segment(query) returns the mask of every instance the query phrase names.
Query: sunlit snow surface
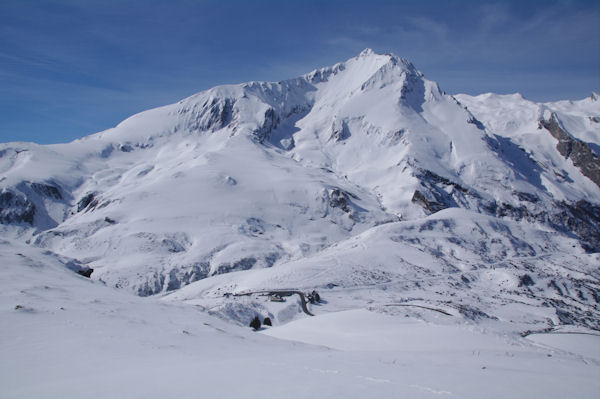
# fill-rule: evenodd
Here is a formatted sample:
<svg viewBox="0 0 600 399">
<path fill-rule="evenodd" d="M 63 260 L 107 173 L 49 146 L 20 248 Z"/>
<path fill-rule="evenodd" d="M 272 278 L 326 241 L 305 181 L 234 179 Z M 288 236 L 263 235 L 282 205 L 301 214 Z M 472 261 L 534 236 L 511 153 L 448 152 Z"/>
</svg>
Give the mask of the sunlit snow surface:
<svg viewBox="0 0 600 399">
<path fill-rule="evenodd" d="M 577 334 L 561 335 L 559 341 L 541 336 L 528 340 L 493 331 L 485 325 L 464 325 L 443 314 L 425 310 L 417 320 L 413 310 L 397 308 L 356 309 L 308 317 L 258 333 L 223 322 L 194 307 L 134 297 L 67 271 L 54 256 L 4 240 L 0 245 L 3 262 L 0 277 L 3 289 L 0 295 L 1 318 L 0 331 L 0 382 L 3 398 L 147 398 L 172 397 L 191 398 L 208 396 L 250 398 L 257 396 L 307 398 L 318 396 L 337 398 L 380 397 L 399 397 L 424 398 L 444 396 L 464 398 L 547 397 L 596 398 L 600 385 L 597 378 L 600 362 L 597 351 L 583 351 Z M 585 336 L 585 345 L 600 345 L 599 336 Z M 295 343 L 287 340 L 305 342 L 311 345 Z"/>
<path fill-rule="evenodd" d="M 321 397 L 594 398 L 600 396 L 599 318 L 600 256 L 584 245 L 586 238 L 552 225 L 543 212 L 561 214 L 560 203 L 600 203 L 600 188 L 555 149 L 557 140 L 539 126 L 539 120 L 555 112 L 565 130 L 597 152 L 600 145 L 600 103 L 595 96 L 580 101 L 537 104 L 516 95 L 449 96 L 402 58 L 365 51 L 348 61 L 283 82 L 219 86 L 173 104 L 133 116 L 112 129 L 66 144 L 42 146 L 31 143 L 0 143 L 0 181 L 3 223 L 0 227 L 0 397 L 16 398 L 281 397 Z M 323 302 L 307 305 L 314 318 L 303 312 L 297 294 L 280 302 L 269 301 L 268 290 L 318 291 Z M 445 210 L 429 209 L 416 199 L 416 191 L 446 199 Z M 247 326 L 255 315 L 272 318 L 273 326 L 255 333 Z M 543 216 L 533 220 L 489 211 L 491 205 Z M 91 280 L 73 271 L 93 267 Z"/>
</svg>

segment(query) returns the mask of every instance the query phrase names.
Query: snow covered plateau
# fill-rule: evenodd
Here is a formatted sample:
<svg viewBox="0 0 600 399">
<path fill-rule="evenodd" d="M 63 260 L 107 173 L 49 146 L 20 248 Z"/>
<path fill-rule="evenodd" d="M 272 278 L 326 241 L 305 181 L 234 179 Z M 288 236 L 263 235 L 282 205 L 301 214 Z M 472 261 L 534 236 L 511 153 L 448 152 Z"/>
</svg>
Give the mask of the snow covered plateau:
<svg viewBox="0 0 600 399">
<path fill-rule="evenodd" d="M 116 127 L 66 144 L 45 145 L 17 142 L 0 144 L 0 398 L 195 398 L 199 397 L 384 398 L 600 398 L 600 100 L 594 92 L 586 100 L 534 103 L 517 94 L 449 95 L 404 59 L 367 50 L 347 61 L 282 82 L 256 82 L 215 87 L 173 104 L 134 115 Z M 255 316 L 272 321 L 255 332 L 247 326 Z"/>
</svg>

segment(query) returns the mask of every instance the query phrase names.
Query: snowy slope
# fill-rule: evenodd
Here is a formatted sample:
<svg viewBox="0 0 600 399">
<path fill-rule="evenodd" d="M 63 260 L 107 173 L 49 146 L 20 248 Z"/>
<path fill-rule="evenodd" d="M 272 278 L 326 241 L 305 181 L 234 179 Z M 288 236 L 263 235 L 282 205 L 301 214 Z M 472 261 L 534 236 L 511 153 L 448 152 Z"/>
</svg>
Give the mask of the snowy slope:
<svg viewBox="0 0 600 399">
<path fill-rule="evenodd" d="M 598 268 L 600 261 L 598 254 L 587 254 L 577 246 L 577 241 L 550 231 L 544 231 L 526 224 L 504 221 L 458 209 L 447 209 L 420 221 L 386 224 L 336 244 L 313 256 L 268 269 L 233 273 L 199 281 L 169 295 L 164 299 L 177 302 L 184 301 L 209 308 L 212 313 L 245 324 L 245 315 L 253 309 L 269 315 L 275 322 L 282 323 L 302 316 L 295 302 L 290 305 L 274 304 L 257 296 L 237 299 L 233 304 L 223 293 L 244 293 L 292 287 L 306 291 L 316 288 L 327 301 L 327 306 L 313 306 L 310 312 L 318 314 L 358 307 L 421 306 L 441 309 L 466 323 L 495 322 L 499 328 L 516 335 L 531 331 L 553 329 L 562 325 L 580 325 L 596 330 L 600 328 L 597 306 L 600 274 Z"/>
<path fill-rule="evenodd" d="M 148 325 L 148 335 L 123 341 L 126 355 L 117 370 L 133 368 L 148 341 L 152 358 L 168 357 L 166 366 L 188 376 L 187 365 L 196 358 L 178 352 L 187 346 L 188 337 L 161 332 L 175 323 L 177 331 L 194 329 L 185 320 L 197 317 L 225 332 L 223 347 L 243 335 L 257 354 L 270 344 L 272 339 L 239 332 L 254 315 L 269 316 L 274 324 L 268 335 L 346 350 L 355 344 L 370 353 L 365 356 L 345 353 L 327 361 L 330 351 L 312 348 L 303 359 L 262 364 L 270 375 L 285 367 L 281 390 L 298 370 L 334 370 L 344 376 L 332 392 L 385 394 L 403 392 L 410 397 L 428 397 L 446 391 L 460 397 L 477 397 L 487 385 L 468 384 L 466 391 L 450 379 L 437 384 L 425 383 L 428 373 L 446 374 L 447 362 L 428 369 L 431 358 L 419 351 L 400 375 L 422 382 L 400 382 L 388 366 L 374 367 L 410 350 L 390 342 L 395 330 L 422 350 L 469 366 L 455 372 L 473 378 L 484 366 L 472 362 L 478 343 L 490 350 L 486 362 L 505 370 L 493 376 L 522 384 L 524 377 L 536 380 L 527 397 L 562 397 L 572 391 L 591 398 L 598 388 L 590 376 L 597 372 L 598 360 L 581 353 L 579 337 L 600 331 L 600 160 L 600 102 L 595 95 L 580 101 L 536 104 L 518 95 L 449 96 L 406 60 L 390 54 L 379 55 L 368 49 L 345 62 L 281 82 L 254 82 L 216 87 L 173 104 L 134 115 L 112 129 L 65 144 L 43 146 L 32 143 L 0 143 L 0 227 L 7 286 L 7 305 L 2 319 L 10 320 L 5 336 L 14 337 L 31 321 L 20 316 L 36 314 L 36 327 L 50 329 L 51 349 L 77 358 L 79 350 L 67 350 L 66 334 L 56 316 L 63 300 L 77 305 L 73 319 L 103 346 L 130 330 L 129 324 Z M 308 321 L 296 294 L 281 302 L 270 302 L 267 292 L 275 290 L 319 291 L 324 301 L 306 309 L 317 316 Z M 538 351 L 543 344 L 556 345 L 571 379 L 564 387 L 552 382 L 559 369 Z M 445 344 L 432 348 L 415 339 L 422 335 L 436 341 L 446 335 L 462 339 L 463 351 L 453 358 Z M 381 326 L 370 335 L 359 329 L 345 340 L 334 338 L 363 318 Z M 516 344 L 522 361 L 542 371 L 536 378 L 497 353 L 510 353 Z M 237 366 L 239 352 L 233 348 L 222 365 L 238 372 L 252 362 L 248 358 Z M 88 289 L 111 306 L 100 306 L 92 318 L 85 315 L 90 303 Z M 218 334 L 210 327 L 192 347 L 203 352 Z M 376 339 L 393 352 L 383 360 L 369 340 Z M 363 392 L 344 384 L 359 375 L 366 378 Z M 294 345 L 278 343 L 282 357 L 295 359 Z M 116 352 L 110 352 L 94 366 L 97 374 Z M 309 366 L 311 355 L 332 366 L 327 368 Z M 358 370 L 354 362 L 367 362 L 375 375 Z M 207 376 L 218 378 L 209 361 L 201 366 Z M 92 269 L 91 282 L 71 272 Z M 37 333 L 30 333 L 24 343 L 44 341 Z M 571 333 L 573 340 L 538 333 Z M 109 327 L 113 306 L 118 308 L 115 327 Z M 113 288 L 143 296 L 153 296 L 143 301 Z M 511 390 L 496 389 L 496 397 L 506 397 Z M 14 357 L 25 345 L 7 349 Z M 299 390 L 298 397 L 311 396 L 309 391 Z M 252 373 L 243 382 L 257 381 Z"/>
<path fill-rule="evenodd" d="M 585 178 L 578 167 L 556 149 L 557 141 L 540 122 L 555 117 L 568 136 L 585 144 L 596 157 L 600 156 L 600 103 L 596 94 L 592 93 L 590 97 L 579 101 L 563 101 L 552 103 L 535 103 L 524 98 L 520 94 L 508 95 L 498 95 L 490 93 L 477 96 L 471 96 L 462 94 L 454 96 L 467 107 L 488 130 L 500 136 L 509 138 L 526 152 L 545 171 L 540 175 L 542 186 L 557 199 L 573 199 L 562 187 L 569 186 L 574 190 L 580 190 L 586 186 L 593 190 L 597 189 L 598 180 L 594 186 L 590 178 Z M 597 202 L 597 197 L 591 192 L 582 191 L 582 196 L 574 198 Z M 599 162 L 597 157 L 595 163 Z"/>
<path fill-rule="evenodd" d="M 387 397 L 398 395 L 414 398 L 434 398 L 441 394 L 465 398 L 542 397 L 594 397 L 600 388 L 596 379 L 600 358 L 578 348 L 573 335 L 549 335 L 537 337 L 541 342 L 487 333 L 483 330 L 442 320 L 435 323 L 366 310 L 352 310 L 304 320 L 264 331 L 265 335 L 225 323 L 206 314 L 196 307 L 165 303 L 152 298 L 139 298 L 82 277 L 70 270 L 69 261 L 52 253 L 3 239 L 0 243 L 0 279 L 3 289 L 0 295 L 0 383 L 3 397 L 18 398 L 161 398 L 168 396 L 187 398 L 202 396 L 249 398 L 257 396 L 307 398 L 321 396 L 334 398 Z M 278 340 L 267 335 L 290 340 L 309 342 L 316 346 Z M 591 345 L 598 345 L 597 336 L 586 336 Z"/>
</svg>

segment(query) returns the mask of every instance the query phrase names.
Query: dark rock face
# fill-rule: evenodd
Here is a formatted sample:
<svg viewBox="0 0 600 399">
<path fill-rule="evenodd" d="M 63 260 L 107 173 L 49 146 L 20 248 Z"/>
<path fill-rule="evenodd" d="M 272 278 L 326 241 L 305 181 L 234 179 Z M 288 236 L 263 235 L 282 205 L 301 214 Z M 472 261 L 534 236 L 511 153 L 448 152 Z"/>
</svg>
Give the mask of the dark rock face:
<svg viewBox="0 0 600 399">
<path fill-rule="evenodd" d="M 519 287 L 523 287 L 523 286 L 527 287 L 535 285 L 535 283 L 531 276 L 529 274 L 525 274 L 520 277 L 519 283 Z"/>
<path fill-rule="evenodd" d="M 338 64 L 331 68 L 325 68 L 311 72 L 307 77 L 311 83 L 315 84 L 328 81 L 332 75 L 337 75 L 341 71 L 345 70 L 345 66 L 342 64 Z"/>
<path fill-rule="evenodd" d="M 336 188 L 331 190 L 329 194 L 329 206 L 333 208 L 340 208 L 343 212 L 348 213 L 352 212 L 349 206 L 349 195 L 345 192 L 339 189 L 340 188 Z"/>
<path fill-rule="evenodd" d="M 246 257 L 248 258 L 243 258 L 235 262 L 231 263 L 226 263 L 219 265 L 213 274 L 221 274 L 228 273 L 234 271 L 238 271 L 251 269 L 257 262 L 257 259 L 253 257 Z"/>
<path fill-rule="evenodd" d="M 220 129 L 224 127 L 229 123 L 232 118 L 234 101 L 230 99 L 225 99 L 220 101 L 213 100 L 213 102 L 209 108 L 208 117 L 201 126 L 202 130 L 207 130 L 214 131 Z"/>
<path fill-rule="evenodd" d="M 345 213 L 351 220 L 355 221 L 359 220 L 364 209 L 351 200 L 359 200 L 359 198 L 354 194 L 336 187 L 328 190 L 325 195 L 325 200 L 328 206 L 328 212 L 333 210 L 338 209 Z"/>
<path fill-rule="evenodd" d="M 421 206 L 431 214 L 450 207 L 458 207 L 459 203 L 465 203 L 465 196 L 470 196 L 476 198 L 480 198 L 476 193 L 472 193 L 466 188 L 457 183 L 438 175 L 431 171 L 427 170 L 420 170 L 418 177 L 420 180 L 422 189 L 414 192 L 411 202 Z"/>
<path fill-rule="evenodd" d="M 208 277 L 210 266 L 207 262 L 202 262 L 194 264 L 188 267 L 175 268 L 170 271 L 166 291 L 173 291 L 191 283 Z"/>
<path fill-rule="evenodd" d="M 472 116 L 467 120 L 467 124 L 468 123 L 475 125 L 478 129 L 483 130 L 485 130 L 485 127 L 482 122 L 481 122 L 476 118 L 473 116 Z"/>
<path fill-rule="evenodd" d="M 345 140 L 351 136 L 350 132 L 346 122 L 344 121 L 335 120 L 332 124 L 331 129 L 331 134 L 329 140 L 332 140 L 338 142 Z"/>
<path fill-rule="evenodd" d="M 90 268 L 83 270 L 79 270 L 77 273 L 84 277 L 89 278 L 90 278 L 92 273 L 93 273 L 94 269 Z"/>
<path fill-rule="evenodd" d="M 146 277 L 146 281 L 137 288 L 137 294 L 142 297 L 158 294 L 162 292 L 176 290 L 196 281 L 215 275 L 229 273 L 229 272 L 247 270 L 253 267 L 258 263 L 259 259 L 252 257 L 246 257 L 231 263 L 223 263 L 217 266 L 215 270 L 211 273 L 211 263 L 206 261 L 175 267 L 168 272 L 164 271 L 157 271 L 150 274 Z M 265 258 L 265 262 L 268 266 L 272 266 L 269 262 L 269 258 L 277 259 L 280 254 L 268 254 Z M 121 284 L 116 284 L 116 288 L 122 288 Z"/>
<path fill-rule="evenodd" d="M 208 100 L 198 108 L 196 105 L 180 109 L 179 112 L 181 115 L 188 114 L 190 115 L 188 122 L 190 130 L 194 131 L 205 131 L 214 132 L 227 126 L 233 119 L 235 100 L 228 98 L 213 98 L 210 102 Z"/>
<path fill-rule="evenodd" d="M 22 194 L 19 194 L 6 190 L 0 193 L 0 224 L 13 224 L 26 223 L 33 226 L 36 208 L 34 204 Z"/>
<path fill-rule="evenodd" d="M 592 252 L 600 251 L 600 206 L 582 200 L 575 203 L 559 202 L 558 204 L 560 211 L 556 213 L 549 215 L 549 224 L 553 227 L 559 230 L 574 232 L 584 244 L 585 249 Z"/>
<path fill-rule="evenodd" d="M 5 224 L 16 224 L 25 223 L 30 225 L 34 225 L 34 218 L 38 221 L 48 219 L 45 203 L 49 201 L 54 202 L 59 202 L 65 204 L 67 200 L 64 196 L 69 197 L 69 193 L 65 193 L 59 185 L 53 182 L 45 183 L 22 181 L 13 188 L 4 188 L 0 193 L 0 223 Z M 58 222 L 54 221 L 54 225 Z"/>
<path fill-rule="evenodd" d="M 517 196 L 517 197 L 520 201 L 524 201 L 532 203 L 538 203 L 540 199 L 536 195 L 529 193 L 516 191 L 512 193 Z"/>
<path fill-rule="evenodd" d="M 249 325 L 249 327 L 253 328 L 255 331 L 261 328 L 261 322 L 258 316 L 255 316 L 252 320 Z"/>
<path fill-rule="evenodd" d="M 558 141 L 556 148 L 563 157 L 567 159 L 571 159 L 574 165 L 587 177 L 600 187 L 600 157 L 596 156 L 585 142 L 578 140 L 567 133 L 561 125 L 556 114 L 553 113 L 549 120 L 540 120 L 539 124 L 551 133 Z"/>
<path fill-rule="evenodd" d="M 137 289 L 137 294 L 142 297 L 150 296 L 161 292 L 165 283 L 165 275 L 154 271 L 153 277 L 147 279 L 147 280 L 144 284 Z M 128 284 L 123 285 L 118 283 L 114 286 L 117 288 L 122 288 Z"/>
<path fill-rule="evenodd" d="M 82 198 L 81 198 L 77 204 L 77 212 L 80 212 L 84 210 L 89 210 L 94 208 L 94 207 L 98 205 L 98 201 L 96 198 L 96 193 L 88 193 Z"/>
<path fill-rule="evenodd" d="M 276 114 L 274 108 L 268 108 L 265 112 L 263 123 L 260 127 L 253 132 L 254 137 L 261 143 L 269 139 L 272 131 L 277 128 L 281 121 L 280 117 Z"/>
<path fill-rule="evenodd" d="M 61 189 L 55 185 L 38 183 L 31 183 L 31 188 L 41 196 L 50 198 L 58 200 L 62 200 L 63 196 L 61 193 Z"/>
<path fill-rule="evenodd" d="M 431 214 L 450 207 L 447 203 L 429 199 L 420 191 L 416 189 L 411 200 L 415 204 L 419 205 L 425 209 Z"/>
<path fill-rule="evenodd" d="M 540 207 L 541 199 L 534 194 L 522 192 L 514 192 L 515 199 L 521 201 L 519 205 L 510 204 L 503 202 L 485 200 L 479 195 L 455 182 L 427 170 L 421 170 L 418 176 L 422 188 L 414 192 L 412 202 L 422 207 L 430 214 L 435 213 L 446 208 L 459 207 L 470 209 L 475 209 L 493 216 L 546 224 L 559 231 L 575 234 L 586 250 L 591 252 L 600 251 L 600 206 L 583 200 L 574 203 L 563 201 L 555 201 L 547 202 L 544 210 Z"/>
<path fill-rule="evenodd" d="M 497 320 L 496 316 L 491 316 L 480 310 L 474 307 L 467 305 L 462 304 L 457 306 L 457 310 L 467 319 L 477 321 L 475 320 L 490 319 Z"/>
</svg>

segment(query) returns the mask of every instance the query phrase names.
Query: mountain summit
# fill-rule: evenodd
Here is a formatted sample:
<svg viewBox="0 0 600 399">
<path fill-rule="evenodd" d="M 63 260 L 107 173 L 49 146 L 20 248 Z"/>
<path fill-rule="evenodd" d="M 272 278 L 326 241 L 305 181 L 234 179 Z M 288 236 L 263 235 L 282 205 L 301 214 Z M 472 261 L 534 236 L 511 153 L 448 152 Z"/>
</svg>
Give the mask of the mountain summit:
<svg viewBox="0 0 600 399">
<path fill-rule="evenodd" d="M 43 146 L 29 143 L 0 144 L 0 219 L 3 235 L 49 251 L 79 267 L 93 269 L 92 279 L 145 296 L 169 293 L 182 300 L 219 297 L 225 291 L 282 288 L 377 289 L 382 299 L 390 286 L 395 295 L 453 307 L 466 318 L 500 319 L 503 305 L 516 304 L 540 326 L 573 324 L 600 329 L 597 305 L 600 301 L 597 263 L 600 246 L 600 103 L 593 97 L 576 102 L 534 103 L 516 95 L 453 96 L 445 93 L 406 60 L 390 54 L 381 55 L 367 49 L 347 61 L 282 82 L 253 82 L 215 87 L 178 102 L 132 116 L 114 128 L 69 143 Z M 237 319 L 229 304 L 219 299 L 214 307 L 226 317 Z"/>
</svg>

